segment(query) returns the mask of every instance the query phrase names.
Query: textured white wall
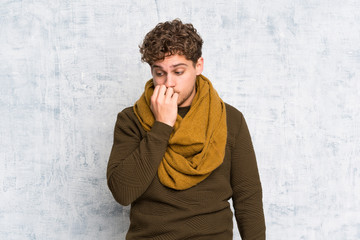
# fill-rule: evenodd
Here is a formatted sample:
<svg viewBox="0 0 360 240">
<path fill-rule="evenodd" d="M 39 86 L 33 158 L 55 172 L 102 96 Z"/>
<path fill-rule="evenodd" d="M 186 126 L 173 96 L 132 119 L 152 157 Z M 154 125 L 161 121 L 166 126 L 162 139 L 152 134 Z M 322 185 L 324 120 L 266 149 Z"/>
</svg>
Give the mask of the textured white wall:
<svg viewBox="0 0 360 240">
<path fill-rule="evenodd" d="M 205 75 L 211 79 L 223 99 L 243 112 L 247 120 L 256 150 L 263 187 L 268 240 L 291 239 L 360 239 L 360 31 L 360 2 L 356 0 L 309 0 L 199 1 L 133 1 L 129 0 L 75 1 L 31 1 L 5 0 L 0 3 L 0 232 L 0 239 L 123 239 L 127 230 L 129 209 L 118 205 L 113 199 L 106 185 L 105 172 L 112 141 L 113 129 L 117 112 L 130 105 L 140 96 L 145 82 L 150 76 L 148 66 L 140 62 L 138 47 L 144 35 L 159 22 L 179 17 L 185 22 L 192 22 L 204 39 Z M 235 229 L 235 239 L 241 239 Z"/>
</svg>

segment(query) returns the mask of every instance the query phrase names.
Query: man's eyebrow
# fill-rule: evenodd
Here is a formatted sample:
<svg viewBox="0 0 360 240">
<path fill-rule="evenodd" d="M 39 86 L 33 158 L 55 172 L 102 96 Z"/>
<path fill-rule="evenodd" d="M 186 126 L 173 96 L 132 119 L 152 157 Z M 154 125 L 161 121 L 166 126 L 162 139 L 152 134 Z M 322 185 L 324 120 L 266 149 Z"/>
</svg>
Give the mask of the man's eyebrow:
<svg viewBox="0 0 360 240">
<path fill-rule="evenodd" d="M 184 65 L 182 66 L 189 66 L 187 64 L 183 63 L 177 63 L 179 64 L 175 64 L 170 67 L 175 68 L 176 68 L 176 67 Z M 162 69 L 162 67 L 158 65 L 153 65 L 152 68 L 158 68 Z"/>
<path fill-rule="evenodd" d="M 163 68 L 160 66 L 156 65 L 152 65 L 152 68 Z"/>
<path fill-rule="evenodd" d="M 189 66 L 188 65 L 184 63 L 180 63 L 178 64 L 172 65 L 173 68 L 183 65 L 185 66 Z"/>
</svg>

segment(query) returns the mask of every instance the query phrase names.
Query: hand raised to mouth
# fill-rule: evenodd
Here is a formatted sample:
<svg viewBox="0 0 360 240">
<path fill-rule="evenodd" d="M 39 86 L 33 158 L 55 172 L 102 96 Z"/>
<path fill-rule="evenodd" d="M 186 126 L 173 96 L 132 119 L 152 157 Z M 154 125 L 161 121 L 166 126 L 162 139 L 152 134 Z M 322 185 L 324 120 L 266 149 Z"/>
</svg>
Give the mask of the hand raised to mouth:
<svg viewBox="0 0 360 240">
<path fill-rule="evenodd" d="M 153 94 L 151 98 L 151 104 L 150 108 L 154 115 L 156 121 L 158 121 L 166 124 L 172 127 L 173 127 L 176 121 L 178 109 L 177 103 L 178 99 L 178 93 L 174 92 L 174 88 L 168 88 L 167 89 L 165 85 L 157 85 L 154 90 Z"/>
</svg>

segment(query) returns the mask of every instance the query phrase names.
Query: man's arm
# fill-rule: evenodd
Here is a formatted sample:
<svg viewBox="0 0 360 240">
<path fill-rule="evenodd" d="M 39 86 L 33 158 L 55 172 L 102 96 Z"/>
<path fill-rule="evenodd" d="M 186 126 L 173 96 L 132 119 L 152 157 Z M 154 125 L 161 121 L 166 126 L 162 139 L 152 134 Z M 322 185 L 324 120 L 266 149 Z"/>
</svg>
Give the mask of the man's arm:
<svg viewBox="0 0 360 240">
<path fill-rule="evenodd" d="M 163 85 L 159 85 L 155 87 L 154 92 L 151 98 L 151 109 L 156 120 L 150 131 L 145 134 L 144 138 L 141 137 L 139 125 L 135 123 L 137 120 L 134 113 L 122 111 L 118 116 L 114 132 L 114 142 L 108 164 L 107 175 L 108 185 L 115 199 L 122 205 L 128 205 L 134 201 L 143 194 L 150 184 L 155 176 L 159 165 L 165 153 L 171 133 L 177 117 L 177 104 L 178 94 L 171 88 L 167 88 Z"/>
<path fill-rule="evenodd" d="M 167 147 L 169 138 L 173 128 L 161 122 L 155 122 L 151 130 L 145 134 L 144 138 L 141 138 L 139 127 L 136 125 L 135 120 L 131 113 L 124 111 L 118 114 L 114 132 L 114 142 L 108 163 L 107 174 L 108 185 L 116 201 L 123 205 L 128 205 L 134 201 L 143 194 L 153 180 L 157 172 L 158 167 L 163 157 Z"/>
<path fill-rule="evenodd" d="M 256 159 L 251 139 L 246 122 L 242 114 L 240 112 L 240 128 L 236 138 L 234 148 L 232 154 L 232 164 L 231 177 L 233 192 L 233 204 L 239 231 L 243 240 L 265 240 L 265 224 L 262 200 L 262 189 L 257 166 Z"/>
</svg>

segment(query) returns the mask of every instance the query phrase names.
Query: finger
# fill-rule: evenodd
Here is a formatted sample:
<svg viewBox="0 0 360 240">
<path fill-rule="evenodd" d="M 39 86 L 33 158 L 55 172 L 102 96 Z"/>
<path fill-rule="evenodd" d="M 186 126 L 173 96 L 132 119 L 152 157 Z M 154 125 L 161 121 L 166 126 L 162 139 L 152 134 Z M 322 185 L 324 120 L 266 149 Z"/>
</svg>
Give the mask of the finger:
<svg viewBox="0 0 360 240">
<path fill-rule="evenodd" d="M 168 100 L 169 101 L 172 97 L 174 92 L 173 88 L 169 87 L 171 88 L 167 88 L 165 96 L 166 96 L 166 100 Z"/>
<path fill-rule="evenodd" d="M 179 95 L 177 92 L 174 92 L 172 96 L 172 100 L 176 102 L 177 103 Z"/>
<path fill-rule="evenodd" d="M 151 97 L 153 101 L 157 99 L 159 93 L 160 85 L 156 85 L 158 86 L 155 86 L 152 97 Z"/>
<path fill-rule="evenodd" d="M 166 86 L 165 85 L 161 85 L 159 89 L 159 93 L 157 97 L 158 100 L 162 100 L 163 99 L 166 92 Z"/>
</svg>

